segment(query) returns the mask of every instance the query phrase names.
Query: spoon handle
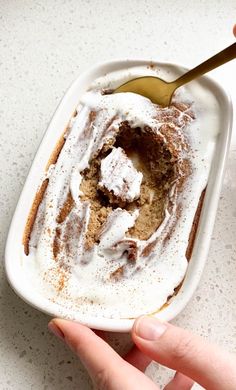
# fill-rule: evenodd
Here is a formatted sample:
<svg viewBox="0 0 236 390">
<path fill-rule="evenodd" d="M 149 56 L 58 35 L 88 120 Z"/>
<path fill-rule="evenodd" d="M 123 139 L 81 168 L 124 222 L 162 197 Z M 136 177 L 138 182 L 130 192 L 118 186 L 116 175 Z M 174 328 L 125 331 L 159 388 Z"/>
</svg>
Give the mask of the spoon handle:
<svg viewBox="0 0 236 390">
<path fill-rule="evenodd" d="M 214 69 L 235 58 L 236 58 L 236 43 L 234 43 L 222 51 L 202 63 L 183 75 L 174 81 L 176 88 L 187 83 L 196 78 Z"/>
</svg>

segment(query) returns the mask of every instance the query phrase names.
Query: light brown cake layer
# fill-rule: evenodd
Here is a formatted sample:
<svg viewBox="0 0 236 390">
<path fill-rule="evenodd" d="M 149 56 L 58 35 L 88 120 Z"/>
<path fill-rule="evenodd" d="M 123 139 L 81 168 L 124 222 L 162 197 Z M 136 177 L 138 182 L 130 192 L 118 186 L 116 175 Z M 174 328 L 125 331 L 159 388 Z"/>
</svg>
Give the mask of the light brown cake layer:
<svg viewBox="0 0 236 390">
<path fill-rule="evenodd" d="M 129 231 L 127 236 L 143 240 L 147 240 L 156 230 L 163 220 L 166 207 L 171 207 L 168 196 L 169 191 L 177 172 L 175 160 L 166 147 L 154 133 L 151 129 L 141 132 L 139 128 L 133 129 L 126 123 L 121 123 L 119 134 L 116 140 L 114 146 L 121 147 L 132 161 L 136 169 L 143 173 L 143 179 L 141 185 L 140 197 L 136 200 L 130 203 L 126 203 L 121 201 L 111 194 L 107 195 L 106 191 L 100 189 L 98 184 L 99 180 L 101 160 L 111 151 L 112 145 L 110 145 L 110 149 L 106 146 L 90 163 L 90 167 L 82 173 L 83 179 L 81 183 L 80 190 L 83 194 L 81 200 L 90 202 L 91 210 L 91 215 L 87 235 L 87 247 L 92 247 L 97 241 L 103 225 L 113 208 L 120 207 L 129 211 L 133 211 L 138 208 L 139 214 L 134 226 Z"/>
</svg>

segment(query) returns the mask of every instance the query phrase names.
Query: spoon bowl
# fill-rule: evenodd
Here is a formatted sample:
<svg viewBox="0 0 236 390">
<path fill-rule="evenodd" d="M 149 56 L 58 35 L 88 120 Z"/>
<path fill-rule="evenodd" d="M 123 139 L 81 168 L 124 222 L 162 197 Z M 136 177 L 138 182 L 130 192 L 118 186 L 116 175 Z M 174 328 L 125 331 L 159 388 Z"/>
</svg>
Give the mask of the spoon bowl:
<svg viewBox="0 0 236 390">
<path fill-rule="evenodd" d="M 210 58 L 172 82 L 167 82 L 157 77 L 152 76 L 148 76 L 136 78 L 125 83 L 115 89 L 113 93 L 130 92 L 136 93 L 146 97 L 150 99 L 154 103 L 165 107 L 170 105 L 174 92 L 178 88 L 183 85 L 216 68 L 233 59 L 236 57 L 236 42 L 222 51 Z"/>
<path fill-rule="evenodd" d="M 116 93 L 121 92 L 131 92 L 139 94 L 148 98 L 153 102 L 160 105 L 164 106 L 168 106 L 170 104 L 173 94 L 175 90 L 178 86 L 175 82 L 167 82 L 157 77 L 151 76 L 147 76 L 143 77 L 140 77 L 127 82 L 119 87 L 115 91 Z"/>
</svg>

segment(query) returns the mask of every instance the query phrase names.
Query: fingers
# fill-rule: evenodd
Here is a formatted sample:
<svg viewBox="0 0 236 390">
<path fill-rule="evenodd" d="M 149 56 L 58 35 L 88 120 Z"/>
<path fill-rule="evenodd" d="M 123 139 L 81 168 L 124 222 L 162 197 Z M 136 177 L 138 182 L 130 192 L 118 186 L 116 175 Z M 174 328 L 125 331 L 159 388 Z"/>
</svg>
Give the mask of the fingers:
<svg viewBox="0 0 236 390">
<path fill-rule="evenodd" d="M 183 390 L 191 390 L 194 383 L 194 381 L 190 378 L 178 372 L 177 372 L 172 380 L 165 386 L 164 390 L 174 390 L 178 389 Z"/>
<path fill-rule="evenodd" d="M 235 37 L 236 37 L 236 23 L 233 28 L 233 32 Z"/>
<path fill-rule="evenodd" d="M 167 323 L 163 323 L 152 317 L 141 317 L 135 321 L 132 333 L 133 341 L 142 352 L 154 360 L 168 367 L 180 372 L 198 382 L 204 387 L 208 389 L 220 390 L 224 389 L 231 390 L 236 390 L 236 359 L 231 355 L 222 351 L 217 347 L 209 344 L 197 336 L 194 336 L 187 331 Z"/>
<path fill-rule="evenodd" d="M 136 346 L 133 346 L 130 351 L 123 356 L 123 359 L 138 369 L 142 372 L 144 372 L 149 364 L 150 364 L 152 360 L 147 356 L 142 353 Z M 94 330 L 92 331 L 98 336 L 105 341 L 107 341 L 106 333 L 104 331 Z"/>
<path fill-rule="evenodd" d="M 50 322 L 49 329 L 60 338 L 64 340 L 69 347 L 77 354 L 88 371 L 91 378 L 98 389 L 103 390 L 130 390 L 142 388 L 146 390 L 158 390 L 158 388 L 153 382 L 137 369 L 124 360 L 103 340 L 96 335 L 93 331 L 86 327 L 77 323 L 65 320 L 55 319 Z"/>
<path fill-rule="evenodd" d="M 151 363 L 152 359 L 151 360 L 149 356 L 144 355 L 135 345 L 126 355 L 124 358 L 125 360 L 138 369 L 143 372 L 144 372 L 148 365 Z"/>
<path fill-rule="evenodd" d="M 127 361 L 135 367 L 139 369 L 140 371 L 144 372 L 147 367 L 151 362 L 152 361 L 149 357 L 145 355 L 135 346 L 134 346 L 124 358 Z M 193 380 L 178 372 L 177 371 L 173 379 L 165 386 L 164 390 L 190 390 L 195 382 Z"/>
</svg>

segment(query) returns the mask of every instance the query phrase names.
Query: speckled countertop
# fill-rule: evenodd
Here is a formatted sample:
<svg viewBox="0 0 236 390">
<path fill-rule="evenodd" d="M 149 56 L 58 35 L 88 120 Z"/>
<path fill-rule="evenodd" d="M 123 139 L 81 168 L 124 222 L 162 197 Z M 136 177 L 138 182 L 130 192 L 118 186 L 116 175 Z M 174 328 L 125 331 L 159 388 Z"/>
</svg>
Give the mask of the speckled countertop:
<svg viewBox="0 0 236 390">
<path fill-rule="evenodd" d="M 0 247 L 2 260 L 9 225 L 18 198 L 36 150 L 53 112 L 68 86 L 84 70 L 96 62 L 119 57 L 144 57 L 183 63 L 191 67 L 233 42 L 232 27 L 236 19 L 236 0 L 198 0 L 190 3 L 186 0 L 155 1 L 151 0 L 90 0 L 40 0 L 36 1 L 0 0 L 0 183 Z M 15 295 L 7 283 L 1 262 L 0 306 L 0 390 L 30 390 L 55 390 L 90 390 L 91 385 L 86 372 L 68 350 L 47 331 L 48 317 L 31 308 Z M 229 156 L 209 255 L 201 283 L 189 304 L 174 322 L 219 343 L 228 350 L 236 350 L 236 155 L 236 128 L 234 124 L 233 139 Z M 236 102 L 235 65 L 235 60 L 211 74 L 226 87 Z M 169 374 L 162 368 L 152 365 L 147 372 L 157 383 L 163 384 Z M 128 335 L 113 335 L 110 341 L 121 351 L 129 347 Z"/>
</svg>

